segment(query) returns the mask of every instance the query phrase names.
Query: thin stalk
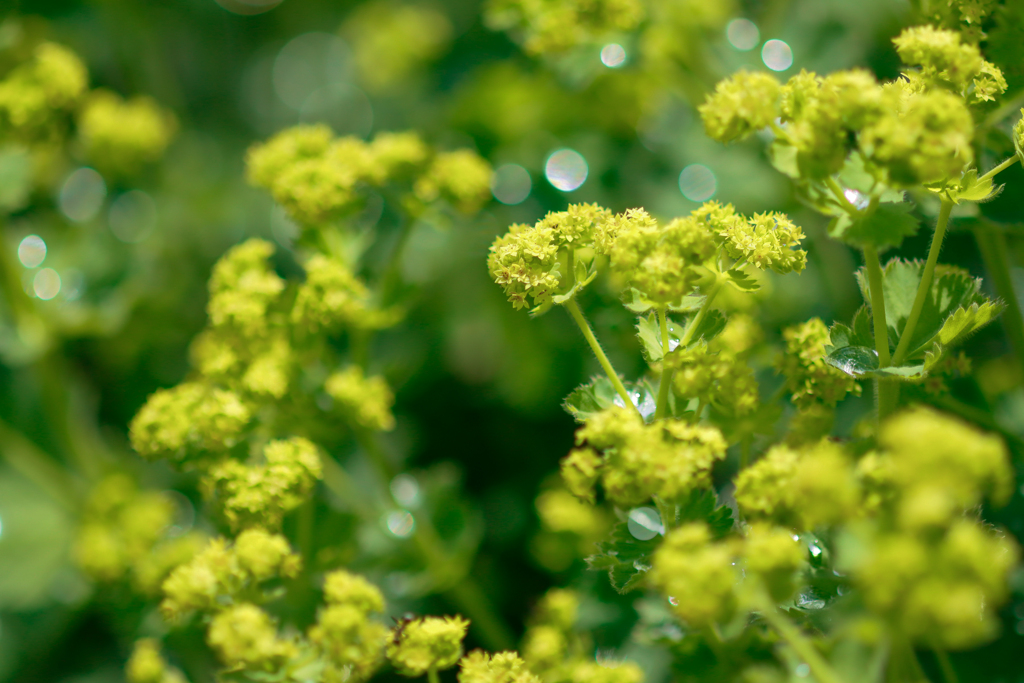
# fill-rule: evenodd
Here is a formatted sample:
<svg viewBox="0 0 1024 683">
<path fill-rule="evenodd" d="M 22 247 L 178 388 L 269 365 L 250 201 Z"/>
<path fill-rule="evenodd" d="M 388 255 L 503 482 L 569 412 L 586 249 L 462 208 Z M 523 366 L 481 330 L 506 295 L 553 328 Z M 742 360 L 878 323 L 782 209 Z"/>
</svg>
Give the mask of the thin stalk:
<svg viewBox="0 0 1024 683">
<path fill-rule="evenodd" d="M 80 489 L 77 482 L 64 467 L 22 434 L 0 419 L 0 454 L 10 467 L 39 487 L 58 505 L 68 510 L 74 510 L 81 501 Z"/>
<path fill-rule="evenodd" d="M 945 683 L 959 683 L 958 677 L 946 651 L 940 648 L 935 648 L 934 653 L 940 666 Z"/>
<path fill-rule="evenodd" d="M 717 277 L 714 283 L 710 288 L 706 297 L 701 307 L 688 325 L 679 344 L 679 348 L 684 348 L 693 342 L 693 336 L 703 320 L 711 309 L 711 305 L 721 288 L 722 281 L 721 277 Z"/>
<path fill-rule="evenodd" d="M 694 413 L 692 421 L 694 424 L 699 423 L 700 419 L 705 407 L 707 405 L 703 399 L 698 399 L 698 405 Z"/>
<path fill-rule="evenodd" d="M 393 246 L 387 262 L 382 269 L 378 285 L 376 289 L 379 295 L 382 306 L 389 304 L 395 290 L 398 286 L 401 279 L 401 260 L 405 247 L 412 232 L 413 221 L 406 218 L 402 220 L 398 235 Z"/>
<path fill-rule="evenodd" d="M 814 646 L 793 623 L 776 609 L 769 599 L 765 596 L 761 613 L 766 622 L 781 636 L 806 663 L 819 683 L 843 683 L 822 655 L 818 652 Z"/>
<path fill-rule="evenodd" d="M 655 419 L 661 419 L 665 417 L 668 411 L 668 406 L 670 398 L 670 389 L 673 372 L 668 366 L 666 360 L 670 349 L 666 310 L 663 306 L 657 312 L 660 327 L 663 356 L 661 376 L 660 376 Z"/>
<path fill-rule="evenodd" d="M 979 177 L 979 182 L 993 177 L 1004 170 L 1008 168 L 1018 161 L 1018 157 L 1015 155 L 1005 160 L 995 167 L 983 175 Z"/>
<path fill-rule="evenodd" d="M 990 128 L 1000 123 L 1007 117 L 1019 110 L 1024 103 L 1024 90 L 1020 90 L 996 109 L 986 116 L 979 128 L 986 129 Z"/>
<path fill-rule="evenodd" d="M 436 668 L 430 668 L 427 673 L 428 683 L 440 683 L 439 675 Z"/>
<path fill-rule="evenodd" d="M 496 651 L 511 650 L 515 648 L 515 638 L 503 621 L 498 617 L 494 611 L 489 598 L 472 578 L 467 576 L 457 582 L 445 594 L 457 608 L 470 617 L 471 628 L 475 628 L 481 641 L 491 650 Z"/>
<path fill-rule="evenodd" d="M 950 200 L 943 198 L 928 256 L 916 294 L 910 315 L 902 333 L 893 358 L 895 365 L 901 364 L 909 353 L 911 340 L 931 287 L 942 243 L 948 224 L 953 204 Z"/>
<path fill-rule="evenodd" d="M 639 408 L 634 404 L 621 380 L 605 354 L 574 298 L 570 298 L 564 305 L 577 324 L 609 379 L 627 407 L 632 406 L 640 414 Z"/>
<path fill-rule="evenodd" d="M 1005 235 L 998 227 L 991 225 L 982 225 L 973 230 L 987 271 L 994 286 L 997 295 L 1005 302 L 1007 307 L 1000 319 L 1012 348 L 1020 363 L 1024 366 L 1024 322 L 1012 279 L 1008 258 L 1009 248 Z"/>
<path fill-rule="evenodd" d="M 874 322 L 875 344 L 879 359 L 879 367 L 883 368 L 891 365 L 883 286 L 883 275 L 876 247 L 864 247 L 864 253 L 869 282 L 872 314 Z M 882 420 L 894 409 L 898 395 L 898 387 L 890 380 L 876 380 L 878 420 Z"/>
<path fill-rule="evenodd" d="M 728 660 L 723 648 L 724 643 L 716 624 L 711 625 L 702 629 L 705 640 L 717 660 L 724 663 Z"/>
</svg>

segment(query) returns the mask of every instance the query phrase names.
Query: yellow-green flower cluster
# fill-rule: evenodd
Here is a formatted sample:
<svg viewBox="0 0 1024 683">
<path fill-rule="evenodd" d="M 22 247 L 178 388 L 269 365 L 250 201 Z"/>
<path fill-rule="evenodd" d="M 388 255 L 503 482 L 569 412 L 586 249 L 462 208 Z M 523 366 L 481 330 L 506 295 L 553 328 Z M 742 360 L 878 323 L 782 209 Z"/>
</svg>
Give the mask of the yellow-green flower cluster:
<svg viewBox="0 0 1024 683">
<path fill-rule="evenodd" d="M 218 499 L 224 515 L 232 529 L 236 530 L 255 526 L 272 529 L 280 528 L 284 514 L 296 508 L 304 502 L 321 476 L 322 468 L 319 451 L 313 443 L 301 437 L 293 437 L 288 439 L 271 441 L 263 448 L 263 464 L 248 464 L 229 458 L 215 464 L 205 473 L 200 483 L 208 499 Z"/>
<path fill-rule="evenodd" d="M 849 393 L 860 395 L 860 385 L 850 376 L 825 362 L 825 346 L 831 342 L 828 329 L 820 318 L 812 318 L 806 322 L 783 329 L 785 351 L 777 362 L 777 369 L 786 377 L 786 389 L 791 393 L 793 402 L 801 409 L 807 409 L 817 405 L 833 408 Z"/>
<path fill-rule="evenodd" d="M 919 77 L 929 86 L 936 85 L 950 87 L 971 102 L 991 101 L 1006 90 L 1007 84 L 1001 71 L 993 64 L 983 59 L 977 45 L 962 42 L 960 33 L 925 25 L 906 29 L 893 41 L 901 60 L 908 66 L 920 67 Z"/>
<path fill-rule="evenodd" d="M 136 589 L 146 594 L 154 594 L 167 574 L 178 565 L 191 559 L 201 548 L 203 541 L 201 534 L 191 532 L 178 536 L 167 535 L 174 521 L 175 509 L 172 499 L 162 492 L 138 490 L 133 480 L 125 474 L 112 474 L 101 480 L 90 493 L 73 550 L 74 557 L 79 567 L 94 580 L 107 582 L 128 578 Z"/>
<path fill-rule="evenodd" d="M 347 18 L 341 29 L 341 34 L 351 43 L 362 83 L 376 91 L 386 90 L 400 84 L 418 71 L 426 62 L 439 56 L 451 41 L 452 26 L 445 15 L 430 7 L 391 0 L 377 0 L 359 5 Z"/>
<path fill-rule="evenodd" d="M 419 176 L 417 196 L 427 202 L 443 196 L 464 210 L 475 210 L 485 201 L 490 182 L 490 167 L 474 153 L 464 150 L 439 154 L 431 159 L 431 152 L 418 137 L 410 133 L 382 133 L 369 143 L 353 137 L 335 138 L 325 125 L 300 126 L 280 132 L 269 140 L 250 149 L 247 159 L 248 176 L 251 183 L 269 190 L 273 196 L 301 226 L 320 226 L 342 218 L 359 206 L 364 187 L 382 187 L 390 181 Z"/>
<path fill-rule="evenodd" d="M 766 73 L 741 70 L 729 78 L 719 82 L 714 91 L 699 108 L 706 132 L 713 139 L 726 143 L 745 138 L 770 125 L 777 116 L 776 110 L 781 90 L 779 83 L 774 77 Z"/>
<path fill-rule="evenodd" d="M 516 309 L 532 306 L 548 304 L 565 279 L 571 275 L 561 257 L 580 249 L 595 248 L 604 254 L 609 240 L 598 234 L 612 217 L 612 212 L 593 204 L 569 205 L 566 211 L 550 213 L 533 226 L 516 224 L 511 226 L 506 234 L 496 239 L 490 248 L 488 266 L 492 278 L 503 290 Z M 568 264 L 568 268 L 574 268 L 574 264 Z"/>
<path fill-rule="evenodd" d="M 239 442 L 251 416 L 250 408 L 233 392 L 193 382 L 187 382 L 170 389 L 160 390 L 151 395 L 132 421 L 130 431 L 132 446 L 143 457 L 151 460 L 164 459 L 180 466 L 191 460 L 201 459 L 227 451 Z"/>
<path fill-rule="evenodd" d="M 739 261 L 751 263 L 761 270 L 769 269 L 779 274 L 802 271 L 806 264 L 806 252 L 798 248 L 804 237 L 801 227 L 797 226 L 784 214 L 774 212 L 755 214 L 748 219 L 736 213 L 731 205 L 720 205 L 716 202 L 709 202 L 693 212 L 693 217 L 706 223 L 730 257 Z"/>
<path fill-rule="evenodd" d="M 461 659 L 458 677 L 459 683 L 540 683 L 540 679 L 528 669 L 525 662 L 517 653 L 509 651 L 497 653 L 490 655 L 480 650 L 474 650 Z"/>
<path fill-rule="evenodd" d="M 1014 478 L 1005 446 L 998 437 L 983 433 L 954 419 L 924 408 L 919 408 L 895 416 L 884 425 L 879 435 L 879 443 L 891 456 L 891 481 L 899 488 L 901 497 L 899 515 L 902 524 L 910 528 L 925 527 L 947 523 L 952 517 L 979 504 L 984 496 L 999 504 L 1006 503 L 1012 491 Z"/>
<path fill-rule="evenodd" d="M 55 116 L 62 112 L 71 111 L 88 88 L 88 74 L 85 66 L 75 54 L 66 48 L 55 43 L 45 42 L 36 46 L 30 59 L 12 69 L 0 83 L 0 134 L 12 129 L 20 134 L 38 134 L 55 122 Z"/>
<path fill-rule="evenodd" d="M 631 209 L 614 217 L 604 235 L 612 236 L 607 249 L 612 268 L 651 301 L 661 305 L 676 303 L 692 291 L 697 281 L 704 274 L 698 269 L 714 254 L 716 247 L 715 238 L 706 225 L 696 217 L 678 218 L 662 226 L 643 209 Z"/>
<path fill-rule="evenodd" d="M 394 395 L 384 378 L 379 376 L 367 377 L 359 366 L 350 366 L 344 370 L 334 373 L 327 378 L 324 387 L 325 392 L 334 400 L 335 404 L 348 418 L 353 425 L 359 428 L 374 431 L 388 431 L 394 428 L 395 420 L 391 412 L 394 401 Z"/>
<path fill-rule="evenodd" d="M 758 385 L 749 366 L 734 355 L 712 353 L 706 343 L 699 343 L 687 348 L 679 348 L 669 353 L 665 360 L 665 367 L 672 371 L 673 389 L 678 397 L 688 399 L 695 398 L 703 403 L 714 406 L 727 413 L 738 416 L 751 413 L 758 406 Z"/>
<path fill-rule="evenodd" d="M 808 530 L 839 523 L 854 516 L 859 508 L 861 496 L 852 463 L 841 447 L 824 439 L 819 443 L 797 448 L 781 445 L 774 446 L 758 461 L 740 472 L 736 479 L 736 501 L 746 519 L 765 519 L 784 525 Z"/>
<path fill-rule="evenodd" d="M 736 561 L 740 545 L 735 537 L 713 542 L 707 525 L 701 522 L 685 524 L 671 531 L 656 551 L 649 577 L 653 585 L 672 598 L 673 610 L 677 616 L 694 627 L 701 627 L 728 619 L 737 607 L 736 587 L 741 577 Z"/>
<path fill-rule="evenodd" d="M 370 299 L 370 293 L 365 284 L 341 260 L 315 253 L 305 264 L 306 280 L 299 288 L 291 315 L 293 323 L 313 333 L 320 331 L 334 331 L 342 327 L 361 329 L 381 329 L 395 324 L 401 315 L 396 310 L 381 310 L 374 307 Z"/>
<path fill-rule="evenodd" d="M 996 611 L 1008 596 L 1008 578 L 1019 558 L 1019 550 L 1011 539 L 972 519 L 960 518 L 943 531 L 926 534 L 904 529 L 886 531 L 862 532 L 859 541 L 864 547 L 850 564 L 851 576 L 861 591 L 868 608 L 885 618 L 914 642 L 949 649 L 964 649 L 978 646 L 995 637 L 1000 626 Z"/>
<path fill-rule="evenodd" d="M 416 182 L 414 187 L 415 197 L 426 204 L 443 198 L 464 213 L 471 214 L 477 212 L 490 199 L 491 193 L 492 168 L 483 158 L 469 150 L 457 150 L 437 154 L 427 169 Z"/>
<path fill-rule="evenodd" d="M 164 598 L 160 606 L 162 614 L 170 621 L 178 621 L 194 612 L 215 612 L 244 591 L 251 595 L 260 583 L 275 577 L 289 578 L 297 575 L 301 567 L 301 557 L 292 552 L 285 537 L 259 529 L 249 529 L 241 533 L 230 546 L 224 538 L 213 539 L 190 561 L 175 568 L 164 582 L 162 587 Z"/>
<path fill-rule="evenodd" d="M 764 524 L 755 524 L 748 529 L 744 538 L 730 537 L 714 540 L 706 523 L 693 521 L 672 530 L 655 552 L 649 577 L 652 583 L 669 597 L 673 612 L 688 625 L 698 628 L 727 620 L 740 609 L 758 609 L 759 592 L 765 589 L 774 600 L 783 601 L 791 597 L 796 588 L 799 574 L 805 563 L 805 550 L 788 530 Z"/>
<path fill-rule="evenodd" d="M 642 22 L 646 14 L 644 4 L 639 0 L 570 0 L 554 3 L 532 2 L 528 0 L 491 0 L 486 10 L 485 21 L 494 30 L 507 30 L 516 35 L 528 52 L 537 55 L 562 52 L 578 46 L 597 43 L 610 34 L 633 30 Z"/>
<path fill-rule="evenodd" d="M 324 591 L 326 606 L 320 611 L 316 624 L 310 628 L 309 637 L 325 656 L 327 661 L 323 679 L 328 683 L 358 682 L 368 680 L 383 663 L 385 642 L 390 632 L 384 625 L 373 619 L 373 615 L 384 611 L 384 599 L 379 589 L 364 578 L 339 569 L 328 574 L 325 579 Z"/>
<path fill-rule="evenodd" d="M 821 181 L 841 171 L 851 152 L 858 152 L 875 179 L 895 187 L 912 187 L 958 177 L 965 166 L 973 162 L 972 140 L 975 127 L 967 104 L 991 100 L 1007 88 L 1000 70 L 983 59 L 975 46 L 962 43 L 957 33 L 924 26 L 905 30 L 894 42 L 900 55 L 908 65 L 921 67 L 920 72 L 908 72 L 905 78 L 882 86 L 865 70 L 840 71 L 825 77 L 803 71 L 781 86 L 771 75 L 741 72 L 720 83 L 700 109 L 708 135 L 724 143 L 744 138 L 779 119 L 783 127 L 776 126 L 775 154 L 778 161 L 794 157 L 797 171 L 804 180 Z"/>
<path fill-rule="evenodd" d="M 176 118 L 168 111 L 163 109 L 150 97 L 138 96 L 126 101 L 116 94 L 105 90 L 94 90 L 89 96 L 78 116 L 78 133 L 86 158 L 98 168 L 115 175 L 128 175 L 136 172 L 145 165 L 159 160 L 170 143 L 177 129 Z"/>
<path fill-rule="evenodd" d="M 298 655 L 298 648 L 293 641 L 279 638 L 274 620 L 264 610 L 250 603 L 240 603 L 218 612 L 211 620 L 207 633 L 207 642 L 216 653 L 223 664 L 232 669 L 262 670 L 274 670 L 283 662 Z"/>
<path fill-rule="evenodd" d="M 135 642 L 132 654 L 127 664 L 125 672 L 128 683 L 186 683 L 184 676 L 175 668 L 169 666 L 160 653 L 158 642 L 148 637 Z"/>
<path fill-rule="evenodd" d="M 387 658 L 399 674 L 410 677 L 419 677 L 431 671 L 439 671 L 450 668 L 456 664 L 462 655 L 462 642 L 465 636 L 469 622 L 460 616 L 452 617 L 423 617 L 398 625 L 386 649 Z"/>
<path fill-rule="evenodd" d="M 599 663 L 586 653 L 593 652 L 593 646 L 586 634 L 577 631 L 577 621 L 581 597 L 576 592 L 566 589 L 551 589 L 539 600 L 530 619 L 530 625 L 524 636 L 522 647 L 523 658 L 533 673 L 546 683 L 572 682 L 577 683 L 643 683 L 643 672 L 635 663 L 626 661 L 617 662 L 605 661 Z"/>
<path fill-rule="evenodd" d="M 613 406 L 596 414 L 576 433 L 577 447 L 561 462 L 562 477 L 571 493 L 592 503 L 595 499 L 595 485 L 599 479 L 608 499 L 622 507 L 640 504 L 656 496 L 669 501 L 678 499 L 694 489 L 709 486 L 711 469 L 715 461 L 724 458 L 727 443 L 717 428 L 675 420 L 662 420 L 647 426 L 635 410 Z"/>
</svg>

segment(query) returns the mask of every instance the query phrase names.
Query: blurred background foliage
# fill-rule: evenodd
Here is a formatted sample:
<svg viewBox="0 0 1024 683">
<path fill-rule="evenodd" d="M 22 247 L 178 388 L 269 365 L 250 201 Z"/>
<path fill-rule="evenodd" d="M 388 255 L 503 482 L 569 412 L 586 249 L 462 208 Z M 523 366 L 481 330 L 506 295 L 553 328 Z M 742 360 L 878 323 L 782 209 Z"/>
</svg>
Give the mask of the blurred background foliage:
<svg viewBox="0 0 1024 683">
<path fill-rule="evenodd" d="M 82 517 L 79 501 L 101 471 L 129 471 L 145 488 L 174 491 L 176 533 L 211 528 L 192 478 L 141 462 L 127 447 L 126 425 L 151 391 L 178 383 L 187 371 L 189 343 L 205 322 L 206 284 L 212 263 L 229 247 L 255 235 L 277 243 L 281 273 L 297 272 L 289 253 L 296 231 L 267 195 L 244 184 L 243 155 L 251 143 L 299 122 L 326 122 L 341 136 L 413 129 L 441 148 L 474 147 L 495 166 L 494 199 L 478 217 L 458 225 L 429 214 L 415 224 L 400 266 L 411 314 L 376 342 L 373 363 L 397 391 L 397 429 L 385 439 L 394 467 L 416 476 L 391 482 L 399 507 L 428 506 L 441 534 L 459 538 L 474 576 L 518 639 L 531 606 L 548 587 L 574 581 L 591 587 L 583 618 L 600 649 L 620 646 L 642 612 L 664 608 L 612 593 L 602 573 L 587 573 L 581 560 L 601 530 L 601 519 L 578 525 L 552 474 L 572 442 L 573 421 L 559 406 L 570 390 L 598 370 L 568 318 L 555 313 L 531 322 L 508 306 L 485 272 L 486 247 L 513 222 L 529 223 L 569 202 L 594 201 L 617 211 L 640 205 L 658 217 L 682 216 L 708 198 L 732 203 L 742 212 L 785 210 L 808 232 L 809 269 L 800 277 L 770 281 L 755 313 L 778 349 L 781 327 L 814 316 L 847 320 L 860 302 L 854 279 L 858 255 L 824 236 L 824 219 L 798 205 L 787 179 L 769 167 L 762 139 L 725 148 L 706 138 L 694 110 L 716 81 L 740 68 L 827 72 L 859 65 L 894 79 L 899 63 L 890 40 L 913 16 L 910 4 L 888 0 L 661 1 L 648 3 L 647 19 L 603 30 L 539 34 L 511 3 L 289 0 L 166 0 L 15 0 L 0 11 L 0 79 L 47 39 L 74 50 L 89 69 L 89 88 L 150 97 L 173 117 L 173 139 L 161 157 L 127 173 L 99 166 L 69 117 L 26 148 L 10 130 L 0 130 L 0 215 L 6 296 L 0 316 L 0 681 L 117 681 L 134 638 L 161 630 L 152 604 L 119 583 L 93 583 L 74 565 L 71 549 Z M 455 612 L 443 593 L 428 596 L 416 588 L 417 560 L 406 552 L 392 517 L 362 525 L 348 502 L 320 494 L 314 547 L 323 566 L 350 565 L 380 583 L 395 614 Z M 996 324 L 970 341 L 978 372 L 952 388 L 966 409 L 993 410 L 1003 430 L 1024 436 L 1022 372 Z M 583 302 L 617 369 L 632 377 L 643 369 L 633 321 L 608 292 L 595 288 Z M 1024 86 L 1020 28 L 1010 17 L 986 52 L 1007 74 L 1011 96 Z M 1023 205 L 1006 195 L 982 208 L 1018 264 Z M 196 680 L 209 680 L 212 664 L 198 630 L 168 636 L 184 670 Z M 976 241 L 967 229 L 948 237 L 943 260 L 986 275 Z M 393 209 L 370 201 L 361 219 L 386 238 L 398 229 Z M 1003 124 L 994 120 L 982 167 L 1013 153 Z M 872 400 L 867 395 L 842 406 L 838 431 L 850 431 Z M 666 663 L 637 650 L 652 682 L 667 675 Z M 767 352 L 757 360 L 767 392 L 779 386 Z M 923 229 L 898 255 L 923 255 L 931 232 Z M 354 447 L 339 439 L 330 450 L 345 466 Z M 1007 655 L 1022 642 L 1012 633 L 998 648 Z M 1016 165 L 1004 179 L 1012 188 L 1024 180 Z M 310 602 L 287 607 L 300 614 L 316 605 Z M 1020 537 L 1019 518 L 1005 521 Z M 368 262 L 383 263 L 386 248 Z"/>
</svg>

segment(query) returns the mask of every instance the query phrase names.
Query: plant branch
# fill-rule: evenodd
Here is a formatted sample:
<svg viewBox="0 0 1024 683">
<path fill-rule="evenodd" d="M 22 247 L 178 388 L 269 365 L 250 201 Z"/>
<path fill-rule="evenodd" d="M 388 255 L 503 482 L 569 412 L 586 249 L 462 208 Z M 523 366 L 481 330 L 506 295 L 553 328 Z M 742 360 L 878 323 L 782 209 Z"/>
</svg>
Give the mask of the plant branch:
<svg viewBox="0 0 1024 683">
<path fill-rule="evenodd" d="M 1008 168 L 1018 161 L 1018 157 L 1015 155 L 1005 160 L 995 167 L 983 175 L 979 177 L 978 181 L 983 181 L 992 178 L 999 173 Z"/>
<path fill-rule="evenodd" d="M 687 326 L 681 339 L 679 344 L 679 348 L 684 348 L 692 343 L 694 334 L 710 310 L 714 300 L 721 288 L 722 280 L 721 276 L 716 276 L 716 280 L 709 289 L 704 301 L 697 313 Z"/>
<path fill-rule="evenodd" d="M 762 607 L 761 614 L 765 620 L 793 649 L 806 663 L 819 683 L 844 683 L 810 641 L 788 618 L 778 611 L 765 594 L 762 599 Z"/>
<path fill-rule="evenodd" d="M 957 674 L 953 667 L 947 652 L 940 648 L 934 648 L 934 653 L 939 664 L 945 683 L 959 683 Z"/>
<path fill-rule="evenodd" d="M 869 282 L 872 316 L 874 323 L 875 344 L 881 368 L 888 367 L 891 363 L 888 337 L 882 272 L 877 249 L 873 247 L 864 247 L 865 261 Z M 876 383 L 877 399 L 877 415 L 879 422 L 894 409 L 898 398 L 898 387 L 890 380 L 878 379 Z"/>
<path fill-rule="evenodd" d="M 894 362 L 897 366 L 904 361 L 910 349 L 911 340 L 931 287 L 943 239 L 946 232 L 953 204 L 949 199 L 943 199 L 927 259 L 917 291 L 910 315 L 900 337 L 894 356 Z"/>
<path fill-rule="evenodd" d="M 626 407 L 632 406 L 640 414 L 639 409 L 630 397 L 625 387 L 600 345 L 574 298 L 571 298 L 563 304 L 579 327 L 585 338 L 615 389 L 624 402 Z"/>
<path fill-rule="evenodd" d="M 665 417 L 668 411 L 668 405 L 670 398 L 670 388 L 673 372 L 668 366 L 667 359 L 670 348 L 666 309 L 663 307 L 658 309 L 657 314 L 659 321 L 663 354 L 661 376 L 660 376 L 655 419 L 660 419 Z"/>
</svg>

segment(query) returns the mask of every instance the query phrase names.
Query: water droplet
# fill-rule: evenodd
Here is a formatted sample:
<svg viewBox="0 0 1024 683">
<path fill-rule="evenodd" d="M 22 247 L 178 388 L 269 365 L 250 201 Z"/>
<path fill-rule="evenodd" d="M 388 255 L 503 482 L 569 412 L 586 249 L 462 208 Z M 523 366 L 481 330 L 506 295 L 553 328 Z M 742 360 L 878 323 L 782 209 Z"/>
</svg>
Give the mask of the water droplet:
<svg viewBox="0 0 1024 683">
<path fill-rule="evenodd" d="M 760 39 L 759 31 L 756 25 L 747 19 L 743 18 L 737 18 L 728 23 L 726 30 L 726 35 L 729 42 L 735 49 L 742 51 L 748 51 L 756 47 Z"/>
<path fill-rule="evenodd" d="M 415 508 L 421 502 L 421 489 L 416 479 L 411 475 L 402 473 L 393 478 L 390 485 L 390 490 L 395 501 L 404 507 Z"/>
<path fill-rule="evenodd" d="M 60 192 L 58 203 L 62 212 L 69 220 L 80 223 L 89 221 L 98 213 L 106 196 L 106 185 L 99 173 L 92 168 L 82 167 L 71 173 L 65 181 Z"/>
<path fill-rule="evenodd" d="M 33 280 L 33 290 L 36 296 L 43 300 L 49 300 L 54 298 L 59 293 L 61 286 L 61 280 L 59 275 L 53 268 L 42 268 L 35 276 Z"/>
<path fill-rule="evenodd" d="M 870 197 L 852 188 L 846 188 L 843 193 L 847 200 L 858 209 L 864 209 L 870 204 Z"/>
<path fill-rule="evenodd" d="M 491 188 L 493 196 L 500 202 L 507 205 L 516 205 L 522 203 L 529 195 L 532 188 L 532 182 L 529 172 L 521 166 L 516 164 L 504 164 L 496 169 L 493 176 Z"/>
<path fill-rule="evenodd" d="M 400 538 L 406 538 L 411 535 L 415 528 L 415 520 L 412 514 L 405 510 L 397 510 L 387 514 L 385 521 L 387 528 L 392 534 Z"/>
<path fill-rule="evenodd" d="M 601 51 L 600 56 L 601 62 L 606 66 L 610 68 L 618 68 L 624 64 L 626 57 L 626 53 L 623 47 L 619 44 L 615 43 L 611 43 L 604 46 Z"/>
<path fill-rule="evenodd" d="M 556 151 L 549 156 L 545 165 L 545 175 L 548 181 L 556 188 L 565 192 L 576 190 L 584 183 L 588 175 L 588 165 L 583 156 L 571 149 L 562 149 Z"/>
<path fill-rule="evenodd" d="M 133 190 L 124 193 L 117 197 L 110 206 L 108 217 L 109 227 L 116 238 L 123 242 L 131 244 L 141 242 L 155 230 L 157 223 L 157 209 L 155 203 L 148 193 L 137 190 Z"/>
<path fill-rule="evenodd" d="M 777 39 L 773 39 L 765 42 L 761 52 L 762 59 L 765 65 L 770 69 L 774 71 L 784 71 L 790 68 L 793 63 L 793 56 L 791 48 L 786 42 Z"/>
<path fill-rule="evenodd" d="M 678 599 L 673 596 L 668 596 L 668 603 L 674 606 L 677 606 L 679 603 Z"/>
<path fill-rule="evenodd" d="M 22 265 L 27 268 L 34 268 L 39 266 L 44 260 L 46 256 L 47 250 L 46 244 L 42 238 L 36 235 L 27 235 L 20 243 L 18 249 L 18 258 Z"/>
<path fill-rule="evenodd" d="M 628 515 L 627 524 L 627 528 L 630 534 L 635 538 L 642 541 L 650 540 L 660 534 L 664 534 L 664 527 L 659 513 L 655 508 L 649 507 L 639 507 L 631 510 Z"/>
<path fill-rule="evenodd" d="M 682 193 L 687 199 L 696 202 L 707 201 L 713 197 L 717 189 L 717 181 L 714 173 L 706 166 L 699 164 L 692 164 L 685 167 L 679 175 L 679 186 Z"/>
<path fill-rule="evenodd" d="M 802 678 L 806 678 L 810 673 L 810 669 L 809 665 L 805 663 L 801 663 L 795 667 L 794 672 L 796 676 Z"/>
<path fill-rule="evenodd" d="M 812 543 L 807 546 L 811 555 L 816 558 L 820 556 L 823 552 L 821 548 L 817 545 Z"/>
</svg>

